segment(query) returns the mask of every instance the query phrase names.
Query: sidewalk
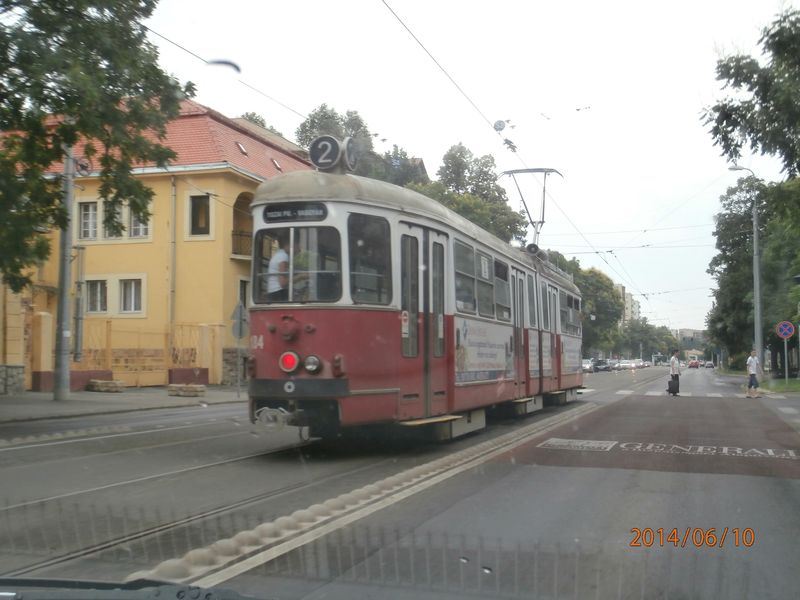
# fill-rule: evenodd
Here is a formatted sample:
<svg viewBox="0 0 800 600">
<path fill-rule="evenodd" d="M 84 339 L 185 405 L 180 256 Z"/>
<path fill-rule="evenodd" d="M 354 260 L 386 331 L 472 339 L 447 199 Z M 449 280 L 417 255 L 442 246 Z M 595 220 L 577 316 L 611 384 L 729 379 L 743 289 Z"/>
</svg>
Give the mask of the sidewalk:
<svg viewBox="0 0 800 600">
<path fill-rule="evenodd" d="M 67 401 L 54 402 L 52 392 L 28 392 L 12 395 L 0 395 L 0 423 L 83 416 L 168 408 L 239 402 L 247 402 L 247 390 L 244 385 L 237 401 L 236 387 L 207 386 L 205 396 L 197 397 L 188 397 L 168 396 L 166 387 L 129 388 L 119 393 L 109 393 L 82 391 L 71 392 Z"/>
</svg>

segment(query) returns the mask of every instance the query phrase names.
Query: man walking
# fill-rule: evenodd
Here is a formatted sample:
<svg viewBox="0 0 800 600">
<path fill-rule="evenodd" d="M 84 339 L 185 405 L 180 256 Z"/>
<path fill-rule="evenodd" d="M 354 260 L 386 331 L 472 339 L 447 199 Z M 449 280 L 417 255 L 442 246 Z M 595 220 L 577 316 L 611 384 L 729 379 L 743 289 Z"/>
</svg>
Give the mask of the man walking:
<svg viewBox="0 0 800 600">
<path fill-rule="evenodd" d="M 758 390 L 759 383 L 757 377 L 758 373 L 763 373 L 757 355 L 756 350 L 752 350 L 750 357 L 748 357 L 746 364 L 749 377 L 747 392 L 747 397 L 756 398 L 760 397 Z"/>
<path fill-rule="evenodd" d="M 680 369 L 679 350 L 674 348 L 673 355 L 670 361 L 670 372 L 672 383 L 671 390 L 672 396 L 679 396 L 679 385 Z"/>
</svg>

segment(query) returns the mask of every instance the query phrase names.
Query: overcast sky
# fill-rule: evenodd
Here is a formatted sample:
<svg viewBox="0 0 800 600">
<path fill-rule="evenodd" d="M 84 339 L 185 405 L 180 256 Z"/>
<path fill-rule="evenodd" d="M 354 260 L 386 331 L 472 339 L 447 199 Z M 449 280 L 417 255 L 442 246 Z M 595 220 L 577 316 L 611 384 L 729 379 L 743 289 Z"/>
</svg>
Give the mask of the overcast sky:
<svg viewBox="0 0 800 600">
<path fill-rule="evenodd" d="M 565 176 L 548 178 L 545 221 L 539 245 L 578 257 L 583 267 L 597 267 L 638 297 L 645 317 L 658 326 L 704 328 L 714 281 L 705 271 L 714 253 L 713 221 L 721 195 L 740 175 L 729 171 L 701 121 L 702 110 L 724 95 L 714 75 L 717 58 L 737 53 L 757 54 L 759 33 L 781 10 L 800 6 L 800 0 L 595 1 L 551 2 L 498 0 L 484 3 L 422 0 L 387 0 L 389 5 L 477 106 L 470 105 L 381 0 L 206 1 L 161 0 L 148 27 L 205 59 L 228 59 L 242 67 L 241 75 L 223 67 L 211 67 L 156 36 L 151 37 L 160 50 L 162 66 L 183 81 L 192 80 L 198 87 L 196 100 L 233 118 L 254 110 L 291 140 L 302 116 L 325 102 L 339 111 L 357 110 L 379 137 L 375 148 L 381 152 L 396 144 L 422 159 L 433 178 L 448 147 L 461 141 L 476 155 L 493 154 L 499 171 L 529 167 L 554 167 Z M 765 180 L 782 178 L 776 160 L 757 156 L 741 161 Z M 522 189 L 533 215 L 540 213 L 541 180 L 531 178 Z M 518 153 L 509 152 L 489 123 L 510 120 L 502 135 L 516 143 Z M 516 187 L 506 180 L 512 207 L 521 207 Z"/>
</svg>

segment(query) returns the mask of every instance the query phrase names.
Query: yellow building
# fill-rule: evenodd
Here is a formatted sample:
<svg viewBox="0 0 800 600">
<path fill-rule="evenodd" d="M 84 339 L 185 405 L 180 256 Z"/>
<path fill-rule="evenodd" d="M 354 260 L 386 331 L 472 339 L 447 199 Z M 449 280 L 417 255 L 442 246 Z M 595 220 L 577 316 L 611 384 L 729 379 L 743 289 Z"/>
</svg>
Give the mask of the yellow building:
<svg viewBox="0 0 800 600">
<path fill-rule="evenodd" d="M 168 125 L 166 143 L 178 156 L 167 169 L 144 165 L 135 172 L 154 192 L 149 222 L 140 222 L 124 207 L 120 216 L 126 230 L 118 237 L 103 228 L 104 203 L 97 198 L 99 179 L 90 164 L 88 175 L 76 177 L 73 217 L 73 335 L 75 355 L 71 370 L 71 388 L 80 390 L 89 378 L 120 379 L 131 385 L 160 385 L 172 382 L 230 383 L 235 380 L 237 340 L 233 337 L 231 316 L 240 301 L 247 302 L 250 281 L 252 220 L 248 208 L 259 182 L 285 172 L 311 168 L 301 148 L 262 128 L 241 119 L 230 119 L 193 101 L 184 102 L 180 116 Z M 24 347 L 25 384 L 28 389 L 52 389 L 52 364 L 56 303 L 58 233 L 52 236 L 52 257 L 35 273 L 34 284 L 19 297 L 4 295 L 20 305 L 16 321 L 12 311 L 3 312 L 3 322 L 15 324 Z M 18 360 L 19 351 L 5 364 Z M 78 145 L 74 156 L 82 155 Z"/>
</svg>

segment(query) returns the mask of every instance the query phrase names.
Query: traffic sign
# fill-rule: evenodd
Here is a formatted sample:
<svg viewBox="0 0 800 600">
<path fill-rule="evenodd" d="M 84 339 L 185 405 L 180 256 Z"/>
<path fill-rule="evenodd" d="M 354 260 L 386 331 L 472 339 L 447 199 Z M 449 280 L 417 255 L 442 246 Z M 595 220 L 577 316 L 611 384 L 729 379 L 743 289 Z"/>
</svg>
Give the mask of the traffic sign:
<svg viewBox="0 0 800 600">
<path fill-rule="evenodd" d="M 233 322 L 232 329 L 233 336 L 237 339 L 241 339 L 247 335 L 248 321 L 247 312 L 243 304 L 240 301 L 237 305 L 230 318 Z"/>
<path fill-rule="evenodd" d="M 786 321 L 782 321 L 776 325 L 776 332 L 779 337 L 785 340 L 793 336 L 795 332 L 795 327 L 792 322 Z"/>
</svg>

